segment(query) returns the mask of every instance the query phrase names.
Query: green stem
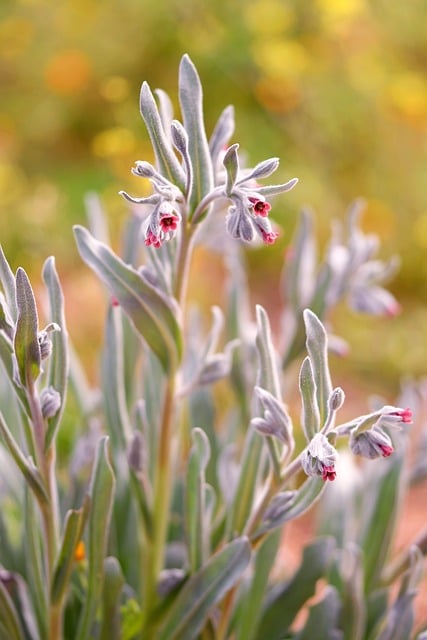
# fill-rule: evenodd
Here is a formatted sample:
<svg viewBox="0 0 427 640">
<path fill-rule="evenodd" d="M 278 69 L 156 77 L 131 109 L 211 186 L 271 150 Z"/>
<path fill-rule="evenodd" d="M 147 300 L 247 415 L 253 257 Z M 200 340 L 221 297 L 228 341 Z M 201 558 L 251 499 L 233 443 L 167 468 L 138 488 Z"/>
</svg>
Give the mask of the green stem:
<svg viewBox="0 0 427 640">
<path fill-rule="evenodd" d="M 158 597 L 156 588 L 159 574 L 163 567 L 168 528 L 169 515 L 172 490 L 172 472 L 175 466 L 172 451 L 173 430 L 176 396 L 177 371 L 172 371 L 166 383 L 163 404 L 163 409 L 160 427 L 155 475 L 153 483 L 153 504 L 150 552 L 147 561 L 145 591 L 145 606 L 148 619 L 158 601 Z M 174 294 L 182 311 L 185 305 L 188 278 L 192 248 L 192 240 L 194 228 L 188 225 L 183 226 L 183 232 L 178 250 L 178 254 L 175 273 Z"/>
<path fill-rule="evenodd" d="M 47 503 L 40 503 L 44 531 L 45 549 L 45 561 L 47 602 L 50 602 L 50 592 L 58 545 L 58 507 L 55 474 L 55 452 L 52 446 L 46 452 L 44 447 L 45 431 L 45 421 L 42 414 L 38 395 L 33 383 L 29 383 L 27 387 L 27 396 L 29 404 L 34 432 L 37 465 L 42 475 L 48 499 Z M 58 607 L 54 607 L 49 604 L 49 614 L 48 625 L 49 633 L 48 640 L 61 640 L 62 612 Z"/>
</svg>

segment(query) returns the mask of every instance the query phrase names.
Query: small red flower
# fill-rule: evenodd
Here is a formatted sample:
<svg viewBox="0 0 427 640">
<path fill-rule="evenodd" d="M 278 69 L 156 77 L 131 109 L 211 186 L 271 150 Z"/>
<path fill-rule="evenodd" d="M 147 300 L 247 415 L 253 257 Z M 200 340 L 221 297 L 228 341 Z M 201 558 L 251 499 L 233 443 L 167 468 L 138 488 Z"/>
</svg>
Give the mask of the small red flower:
<svg viewBox="0 0 427 640">
<path fill-rule="evenodd" d="M 180 218 L 176 215 L 172 213 L 166 213 L 162 215 L 161 214 L 159 222 L 161 229 L 164 233 L 173 232 L 177 230 L 178 225 Z"/>
<path fill-rule="evenodd" d="M 262 229 L 261 228 L 261 233 L 263 241 L 266 245 L 273 245 L 278 237 L 279 237 L 279 233 L 272 231 L 268 232 Z"/>
<path fill-rule="evenodd" d="M 400 410 L 392 413 L 391 415 L 395 415 L 400 417 L 401 418 L 401 422 L 409 424 L 412 423 L 412 412 L 410 408 L 405 408 L 407 409 Z"/>
<path fill-rule="evenodd" d="M 270 210 L 271 210 L 271 206 L 268 202 L 260 200 L 254 197 L 249 197 L 249 201 L 252 203 L 253 207 L 253 211 L 255 215 L 258 215 L 262 217 L 267 217 Z"/>
<path fill-rule="evenodd" d="M 384 444 L 380 444 L 378 445 L 382 452 L 382 456 L 384 457 L 388 457 L 392 454 L 394 450 L 393 447 Z"/>
<path fill-rule="evenodd" d="M 120 304 L 118 300 L 115 296 L 111 296 L 111 303 L 113 307 L 117 307 L 121 305 Z"/>
<path fill-rule="evenodd" d="M 332 481 L 335 480 L 336 476 L 336 471 L 334 466 L 323 466 L 322 471 L 322 479 L 325 481 L 330 480 L 328 481 Z"/>
<path fill-rule="evenodd" d="M 160 248 L 162 243 L 161 239 L 152 232 L 151 229 L 148 229 L 145 239 L 145 245 L 148 246 L 153 246 L 156 248 Z"/>
</svg>

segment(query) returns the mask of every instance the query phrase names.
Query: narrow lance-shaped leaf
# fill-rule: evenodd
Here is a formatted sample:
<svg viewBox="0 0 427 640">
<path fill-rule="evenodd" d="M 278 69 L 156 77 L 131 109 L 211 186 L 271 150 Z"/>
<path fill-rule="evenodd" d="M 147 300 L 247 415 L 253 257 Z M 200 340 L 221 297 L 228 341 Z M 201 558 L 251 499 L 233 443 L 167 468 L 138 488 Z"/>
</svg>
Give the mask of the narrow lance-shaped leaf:
<svg viewBox="0 0 427 640">
<path fill-rule="evenodd" d="M 207 561 L 205 565 L 185 583 L 165 617 L 163 625 L 156 640 L 193 640 L 197 638 L 208 616 L 212 612 L 213 608 L 239 580 L 248 566 L 251 556 L 251 550 L 247 539 L 243 537 L 234 540 L 225 546 Z"/>
<path fill-rule="evenodd" d="M 21 383 L 25 386 L 32 386 L 40 372 L 40 365 L 41 361 L 40 348 L 38 340 L 38 318 L 36 304 L 32 288 L 27 275 L 23 269 L 19 268 L 16 275 L 16 292 L 18 312 L 14 342 L 15 352 L 18 366 L 18 370 Z"/>
<path fill-rule="evenodd" d="M 74 230 L 79 251 L 83 259 L 109 288 L 140 334 L 159 359 L 165 372 L 171 371 L 178 365 L 181 355 L 181 332 L 172 305 L 132 267 L 125 264 L 110 248 L 94 239 L 88 231 L 82 227 L 76 226 Z"/>
<path fill-rule="evenodd" d="M 194 181 L 190 201 L 193 210 L 206 194 L 210 192 L 213 186 L 213 173 L 210 153 L 205 131 L 203 113 L 203 101 L 202 88 L 196 68 L 188 56 L 184 55 L 181 61 L 179 72 L 179 96 L 184 125 L 188 135 L 189 143 L 189 153 L 192 160 Z"/>
<path fill-rule="evenodd" d="M 230 196 L 232 192 L 237 178 L 239 167 L 239 163 L 237 151 L 239 147 L 239 144 L 234 144 L 228 148 L 224 156 L 223 161 L 223 165 L 226 171 L 227 180 L 226 181 L 225 191 L 228 196 Z"/>
<path fill-rule="evenodd" d="M 254 562 L 254 568 L 248 588 L 239 600 L 241 603 L 236 613 L 236 640 L 252 640 L 256 637 L 256 633 L 264 603 L 264 599 L 268 588 L 268 582 L 271 570 L 276 560 L 279 547 L 282 537 L 282 532 L 278 529 L 274 534 L 265 539 L 257 552 Z"/>
<path fill-rule="evenodd" d="M 20 622 L 18 614 L 11 598 L 8 593 L 6 588 L 0 579 L 0 622 L 1 628 L 7 633 L 6 640 L 25 640 L 25 636 Z"/>
<path fill-rule="evenodd" d="M 299 381 L 299 386 L 302 402 L 302 410 L 301 423 L 308 443 L 320 429 L 320 417 L 316 393 L 316 385 L 311 364 L 310 358 L 306 357 L 303 362 L 301 367 Z"/>
<path fill-rule="evenodd" d="M 93 627 L 97 609 L 100 603 L 102 590 L 104 567 L 104 561 L 106 554 L 111 518 L 115 481 L 113 471 L 109 460 L 108 437 L 103 437 L 99 444 L 93 470 L 90 489 L 91 507 L 89 517 L 88 544 L 88 562 L 87 591 L 75 640 L 88 640 L 92 637 Z"/>
<path fill-rule="evenodd" d="M 184 188 L 184 176 L 178 160 L 168 139 L 164 131 L 160 115 L 153 95 L 147 82 L 144 82 L 141 88 L 140 99 L 140 108 L 154 151 L 160 172 L 174 184 L 183 190 Z"/>
<path fill-rule="evenodd" d="M 286 636 L 287 631 L 297 615 L 307 601 L 315 592 L 317 581 L 327 573 L 335 551 L 335 543 L 332 537 L 320 538 L 304 549 L 302 561 L 297 571 L 290 580 L 274 589 L 267 598 L 261 621 L 256 636 L 256 640 L 278 640 Z"/>
<path fill-rule="evenodd" d="M 190 566 L 193 572 L 200 568 L 206 558 L 207 552 L 207 545 L 209 541 L 209 534 L 206 530 L 205 499 L 205 470 L 210 458 L 210 447 L 208 438 L 202 429 L 197 428 L 192 431 L 193 444 L 188 461 L 186 489 L 186 525 Z"/>
<path fill-rule="evenodd" d="M 313 640 L 313 638 L 328 638 L 328 640 L 343 640 L 343 635 L 338 626 L 338 618 L 340 610 L 340 600 L 338 592 L 334 587 L 328 586 L 325 594 L 321 601 L 310 607 L 308 620 L 305 624 L 303 629 L 295 636 L 295 640 Z"/>
<path fill-rule="evenodd" d="M 13 321 L 16 321 L 18 312 L 16 302 L 16 289 L 15 278 L 13 273 L 0 244 L 0 281 L 2 285 L 8 307 Z"/>
<path fill-rule="evenodd" d="M 78 544 L 82 537 L 84 527 L 90 506 L 90 499 L 86 495 L 83 505 L 80 509 L 68 511 L 65 522 L 64 532 L 61 543 L 59 554 L 57 559 L 52 583 L 51 594 L 51 603 L 55 604 L 64 598 L 73 566 L 75 562 L 75 552 Z"/>
<path fill-rule="evenodd" d="M 30 459 L 27 459 L 17 443 L 5 421 L 3 416 L 0 411 L 0 435 L 16 464 L 20 470 L 28 484 L 41 504 L 48 504 L 48 497 L 41 477 L 39 472 Z"/>
<path fill-rule="evenodd" d="M 41 638 L 46 638 L 48 634 L 48 608 L 49 596 L 46 579 L 44 557 L 42 542 L 42 532 L 40 529 L 40 522 L 38 510 L 32 494 L 28 487 L 25 487 L 24 506 L 24 523 L 25 531 L 31 532 L 31 535 L 24 535 L 24 544 L 25 564 L 27 569 L 25 577 L 31 594 L 31 599 L 34 604 L 38 628 Z"/>
<path fill-rule="evenodd" d="M 68 346 L 68 337 L 65 318 L 64 307 L 64 297 L 55 266 L 55 261 L 53 257 L 49 257 L 45 263 L 43 270 L 43 278 L 48 291 L 50 307 L 50 315 L 51 321 L 55 323 L 60 327 L 60 331 L 56 331 L 52 332 L 52 340 L 53 346 L 49 364 L 49 385 L 53 387 L 60 395 L 61 399 L 61 405 L 59 410 L 53 417 L 48 419 L 48 426 L 45 439 L 45 447 L 48 448 L 53 440 L 63 414 L 66 399 L 68 380 L 69 363 Z"/>
<path fill-rule="evenodd" d="M 227 145 L 234 131 L 235 126 L 234 117 L 234 109 L 231 104 L 224 109 L 219 118 L 209 141 L 209 147 L 214 168 L 219 157 L 223 150 Z"/>
<path fill-rule="evenodd" d="M 121 603 L 120 598 L 125 581 L 120 565 L 116 558 L 112 557 L 106 557 L 104 564 L 104 581 L 102 599 L 102 624 L 99 638 L 102 640 L 122 640 L 120 618 L 120 613 Z"/>
<path fill-rule="evenodd" d="M 327 335 L 323 325 L 315 314 L 310 309 L 306 309 L 303 314 L 307 338 L 306 345 L 311 364 L 316 385 L 317 397 L 321 424 L 325 422 L 328 412 L 328 400 L 332 390 L 332 385 L 329 371 L 327 345 Z"/>
</svg>

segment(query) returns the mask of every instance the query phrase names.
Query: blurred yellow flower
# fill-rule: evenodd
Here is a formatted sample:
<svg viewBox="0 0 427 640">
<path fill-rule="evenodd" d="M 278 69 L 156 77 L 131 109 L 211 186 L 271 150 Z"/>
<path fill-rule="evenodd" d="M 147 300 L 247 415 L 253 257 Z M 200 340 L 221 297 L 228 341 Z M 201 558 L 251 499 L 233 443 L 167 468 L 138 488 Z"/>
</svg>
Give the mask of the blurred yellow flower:
<svg viewBox="0 0 427 640">
<path fill-rule="evenodd" d="M 95 156 L 106 158 L 119 155 L 125 155 L 134 150 L 136 146 L 135 136 L 132 131 L 124 127 L 113 127 L 98 133 L 94 138 L 92 142 L 92 150 Z"/>
<path fill-rule="evenodd" d="M 4 207 L 9 205 L 23 196 L 27 187 L 26 179 L 22 171 L 11 163 L 7 162 L 0 162 L 0 198 L 1 206 Z"/>
<path fill-rule="evenodd" d="M 255 85 L 254 91 L 258 99 L 268 110 L 278 113 L 285 113 L 290 111 L 298 105 L 301 99 L 301 95 L 297 84 L 291 79 L 276 77 L 266 77 L 260 79 Z"/>
<path fill-rule="evenodd" d="M 255 40 L 253 44 L 253 57 L 258 67 L 267 75 L 279 77 L 294 77 L 299 75 L 309 66 L 309 56 L 304 46 L 299 42 L 293 40 L 277 39 L 267 41 Z"/>
<path fill-rule="evenodd" d="M 92 74 L 92 68 L 91 63 L 86 54 L 79 50 L 64 50 L 54 55 L 49 61 L 45 69 L 45 83 L 52 92 L 62 95 L 70 95 L 80 93 L 86 89 L 90 81 Z"/>
<path fill-rule="evenodd" d="M 423 249 L 427 249 L 427 213 L 423 213 L 417 217 L 414 223 L 413 228 L 413 239 L 416 244 Z"/>
</svg>

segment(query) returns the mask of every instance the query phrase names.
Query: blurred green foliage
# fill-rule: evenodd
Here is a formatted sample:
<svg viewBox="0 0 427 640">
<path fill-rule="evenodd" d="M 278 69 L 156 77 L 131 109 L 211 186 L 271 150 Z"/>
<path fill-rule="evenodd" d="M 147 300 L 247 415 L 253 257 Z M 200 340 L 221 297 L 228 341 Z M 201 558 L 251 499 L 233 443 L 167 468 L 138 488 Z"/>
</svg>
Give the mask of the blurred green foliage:
<svg viewBox="0 0 427 640">
<path fill-rule="evenodd" d="M 402 267 L 392 286 L 406 309 L 388 341 L 388 321 L 353 323 L 347 312 L 337 321 L 350 326 L 349 336 L 360 372 L 369 374 L 370 355 L 364 346 L 382 332 L 378 358 L 393 381 L 408 368 L 417 373 L 425 370 L 420 348 L 413 349 L 410 335 L 426 322 L 427 266 L 424 256 L 427 246 L 427 29 L 426 0 L 403 3 L 380 0 L 217 0 L 209 4 L 200 0 L 128 0 L 110 3 L 94 0 L 5 0 L 0 5 L 0 195 L 1 239 L 14 267 L 23 263 L 37 274 L 47 254 L 57 254 L 59 274 L 81 267 L 71 235 L 71 225 L 85 220 L 84 198 L 89 189 L 99 192 L 114 230 L 118 229 L 127 210 L 117 193 L 119 189 L 141 194 L 142 183 L 129 173 L 135 159 L 150 159 L 151 153 L 137 106 L 142 79 L 176 96 L 176 73 L 182 53 L 188 52 L 196 64 L 205 87 L 206 124 L 209 132 L 225 103 L 236 105 L 238 128 L 235 139 L 241 142 L 253 164 L 268 155 L 282 158 L 280 180 L 298 176 L 301 184 L 283 201 L 275 200 L 274 216 L 284 229 L 278 248 L 251 252 L 250 259 L 255 281 L 264 282 L 269 273 L 277 273 L 277 261 L 289 241 L 300 206 L 309 202 L 318 213 L 318 233 L 325 240 L 332 217 L 342 217 L 349 202 L 362 194 L 367 200 L 364 227 L 380 235 L 389 254 L 396 252 L 402 256 Z"/>
</svg>

